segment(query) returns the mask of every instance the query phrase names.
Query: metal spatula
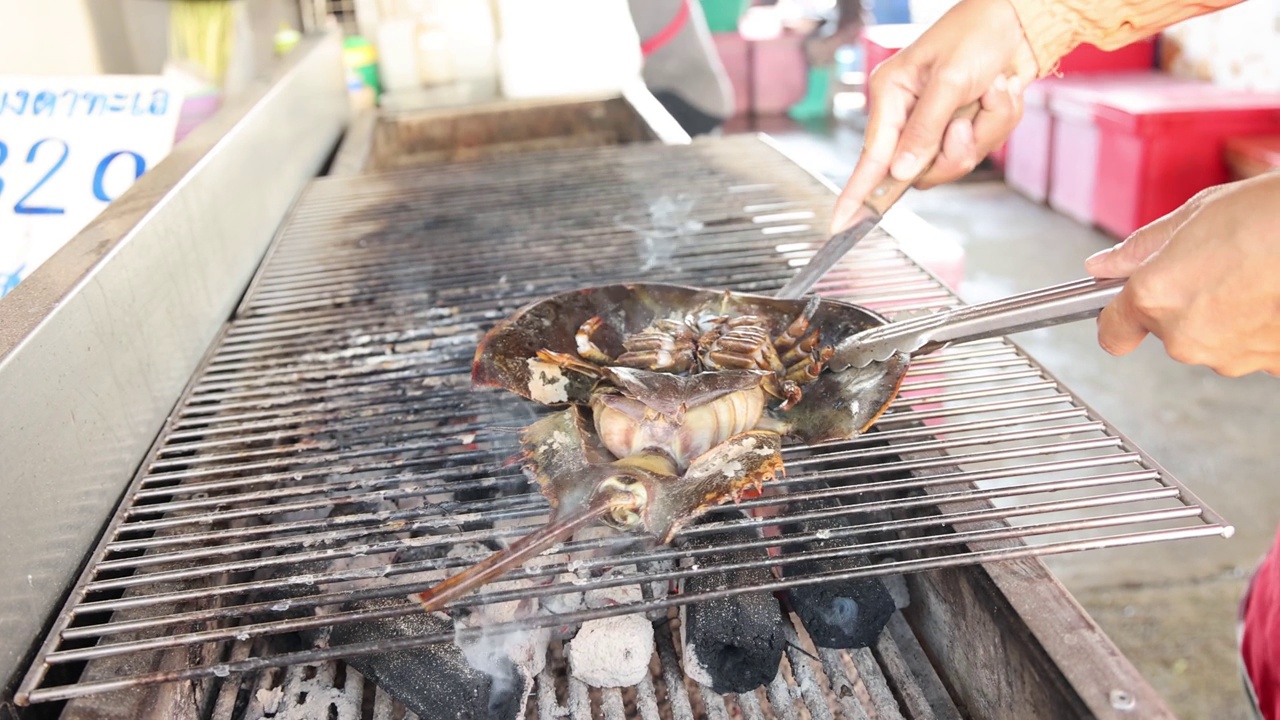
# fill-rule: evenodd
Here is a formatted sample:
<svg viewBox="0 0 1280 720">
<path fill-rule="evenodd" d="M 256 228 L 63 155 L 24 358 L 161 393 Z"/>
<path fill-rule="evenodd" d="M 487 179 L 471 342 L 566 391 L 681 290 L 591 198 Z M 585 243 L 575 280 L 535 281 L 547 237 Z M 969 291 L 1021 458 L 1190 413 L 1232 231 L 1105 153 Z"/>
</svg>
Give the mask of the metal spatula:
<svg viewBox="0 0 1280 720">
<path fill-rule="evenodd" d="M 889 175 L 873 190 L 853 218 L 850 227 L 831 237 L 810 260 L 774 297 L 785 299 L 796 299 L 806 294 L 820 278 L 838 262 L 844 255 L 878 226 L 884 215 L 932 166 L 930 161 L 913 180 L 899 181 Z M 953 119 L 974 119 L 981 105 L 975 102 L 961 108 L 953 115 Z"/>
<path fill-rule="evenodd" d="M 1000 300 L 957 308 L 875 327 L 842 340 L 837 346 L 828 366 L 835 371 L 863 368 L 873 362 L 886 360 L 897 352 L 905 352 L 913 356 L 927 353 L 946 345 L 994 337 L 1071 322 L 1096 316 L 1122 289 L 1126 281 L 1122 279 L 1099 280 L 1088 278 L 1011 296 Z"/>
</svg>

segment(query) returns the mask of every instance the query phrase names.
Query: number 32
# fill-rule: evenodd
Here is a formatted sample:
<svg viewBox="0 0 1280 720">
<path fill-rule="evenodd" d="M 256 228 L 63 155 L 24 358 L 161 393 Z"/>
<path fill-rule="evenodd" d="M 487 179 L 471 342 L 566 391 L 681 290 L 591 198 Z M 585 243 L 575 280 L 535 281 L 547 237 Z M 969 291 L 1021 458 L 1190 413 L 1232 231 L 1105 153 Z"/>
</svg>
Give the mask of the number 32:
<svg viewBox="0 0 1280 720">
<path fill-rule="evenodd" d="M 38 157 L 45 158 L 50 157 L 48 153 L 41 153 L 41 148 L 48 143 L 60 146 L 60 154 L 46 173 L 14 204 L 13 209 L 16 214 L 33 215 L 63 215 L 66 209 L 60 207 L 29 205 L 33 195 L 59 171 L 67 160 L 69 149 L 65 141 L 54 138 L 46 138 L 34 143 L 27 154 L 26 164 L 34 164 Z M 103 202 L 111 202 L 113 198 L 107 195 L 104 186 L 105 174 L 116 159 L 122 156 L 130 156 L 134 161 L 134 176 L 135 180 L 145 172 L 145 160 L 133 151 L 117 151 L 107 155 L 97 164 L 92 183 L 92 191 L 95 198 Z M 7 160 L 9 152 L 6 144 L 0 141 L 0 166 Z M 0 177 L 0 195 L 5 187 L 4 181 Z"/>
</svg>

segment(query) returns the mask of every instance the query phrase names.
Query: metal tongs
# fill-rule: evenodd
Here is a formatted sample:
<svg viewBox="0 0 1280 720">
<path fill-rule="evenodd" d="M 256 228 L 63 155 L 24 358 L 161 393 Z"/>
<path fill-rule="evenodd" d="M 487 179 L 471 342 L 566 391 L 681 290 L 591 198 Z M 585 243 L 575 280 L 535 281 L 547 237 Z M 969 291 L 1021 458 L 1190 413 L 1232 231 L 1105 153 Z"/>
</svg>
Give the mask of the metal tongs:
<svg viewBox="0 0 1280 720">
<path fill-rule="evenodd" d="M 1087 278 L 970 306 L 965 306 L 906 320 L 880 325 L 856 334 L 841 341 L 828 365 L 833 370 L 860 369 L 874 362 L 883 362 L 900 351 L 912 356 L 926 354 L 947 345 L 995 337 L 1067 323 L 1096 316 L 1123 288 L 1125 280 Z"/>
</svg>

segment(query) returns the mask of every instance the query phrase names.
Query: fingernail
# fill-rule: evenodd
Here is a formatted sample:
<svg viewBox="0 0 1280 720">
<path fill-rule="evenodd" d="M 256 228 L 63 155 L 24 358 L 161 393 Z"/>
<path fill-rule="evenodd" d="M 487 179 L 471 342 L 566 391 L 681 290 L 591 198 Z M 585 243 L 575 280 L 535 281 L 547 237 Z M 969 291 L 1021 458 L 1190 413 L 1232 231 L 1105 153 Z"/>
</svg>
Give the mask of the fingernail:
<svg viewBox="0 0 1280 720">
<path fill-rule="evenodd" d="M 1095 267 L 1103 261 L 1112 251 L 1112 249 L 1104 249 L 1093 254 L 1086 258 L 1084 262 L 1084 265 L 1087 269 Z"/>
<path fill-rule="evenodd" d="M 998 91 L 1005 91 L 1008 87 L 1008 80 L 1002 73 L 1001 75 L 997 75 L 993 83 L 994 88 Z"/>
<path fill-rule="evenodd" d="M 1023 81 L 1020 76 L 1014 75 L 1007 81 L 1007 88 L 1010 94 L 1016 96 L 1021 94 L 1024 88 L 1023 85 Z"/>
<path fill-rule="evenodd" d="M 909 152 L 903 152 L 893 161 L 890 170 L 892 176 L 899 181 L 905 181 L 914 180 L 919 173 L 920 169 L 920 160 L 913 154 Z"/>
</svg>

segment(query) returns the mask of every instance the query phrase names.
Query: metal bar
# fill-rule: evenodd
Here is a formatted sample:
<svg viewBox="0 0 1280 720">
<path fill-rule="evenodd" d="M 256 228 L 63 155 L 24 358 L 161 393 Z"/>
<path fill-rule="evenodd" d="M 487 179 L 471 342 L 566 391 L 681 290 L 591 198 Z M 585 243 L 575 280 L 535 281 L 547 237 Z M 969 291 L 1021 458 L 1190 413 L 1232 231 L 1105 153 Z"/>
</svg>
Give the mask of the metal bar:
<svg viewBox="0 0 1280 720">
<path fill-rule="evenodd" d="M 906 720 L 893 694 L 881 669 L 870 651 L 865 648 L 859 648 L 848 653 L 869 696 L 876 713 L 878 720 Z"/>
<path fill-rule="evenodd" d="M 625 720 L 624 704 L 619 688 L 605 688 L 601 690 L 601 709 L 603 716 L 609 720 Z"/>
<path fill-rule="evenodd" d="M 858 698 L 853 680 L 846 671 L 843 658 L 846 654 L 840 651 L 831 649 L 819 648 L 818 652 L 824 671 L 834 695 L 846 718 L 850 720 L 871 720 L 866 709 Z"/>
<path fill-rule="evenodd" d="M 668 703 L 674 720 L 693 720 L 693 712 L 684 682 L 684 675 L 676 655 L 670 623 L 655 624 L 655 642 L 660 661 L 661 670 Z"/>
<path fill-rule="evenodd" d="M 636 687 L 636 704 L 641 720 L 660 720 L 657 698 L 651 675 L 646 675 Z"/>
<path fill-rule="evenodd" d="M 129 642 L 102 644 L 76 650 L 55 651 L 46 655 L 46 663 L 54 664 L 114 656 L 142 650 L 159 649 L 219 640 L 244 639 L 281 632 L 320 627 L 379 615 L 375 613 L 343 613 L 302 620 L 279 621 L 261 626 L 242 626 L 165 636 Z M 713 568 L 702 568 L 645 574 L 647 580 L 669 580 L 734 569 L 791 564 L 810 560 L 848 556 L 843 551 L 797 552 L 785 558 L 771 558 L 765 562 L 746 562 L 718 565 Z M 1013 528 L 1007 530 L 966 531 L 912 543 L 912 549 L 941 545 L 979 542 L 1033 536 L 1036 531 Z M 904 560 L 876 564 L 870 568 L 873 572 L 851 575 L 842 572 L 839 577 L 851 577 L 893 574 L 904 569 L 929 564 L 928 560 Z M 861 544 L 857 549 L 864 554 L 891 551 L 895 542 Z M 509 591 L 483 595 L 489 603 L 500 602 L 499 596 L 526 597 L 538 593 Z M 628 576 L 595 584 L 595 588 L 635 584 L 636 577 Z M 685 603 L 715 597 L 717 593 L 691 594 L 681 596 Z M 585 614 L 569 613 L 559 617 L 564 623 L 589 619 Z M 1175 508 L 1160 514 L 1166 518 L 1194 512 L 1185 508 Z M 791 586 L 808 583 L 814 576 L 803 578 L 792 578 Z M 761 586 L 766 589 L 780 589 L 789 585 L 784 582 L 776 587 L 772 583 Z M 656 609 L 662 605 L 650 603 L 642 604 L 638 609 Z M 978 552 L 983 555 L 999 555 L 999 550 Z M 1078 522 L 1069 525 L 1077 529 L 1083 522 Z M 290 602 L 289 608 L 304 606 Z M 402 593 L 412 592 L 412 588 L 403 588 Z M 554 591 L 548 590 L 540 594 L 551 595 Z"/>
<path fill-rule="evenodd" d="M 783 624 L 783 629 L 787 643 L 785 652 L 798 693 L 802 698 L 812 720 L 834 720 L 833 714 L 811 664 L 816 658 L 811 656 L 801 645 L 801 641 L 792 622 L 792 618 L 788 616 Z"/>
<path fill-rule="evenodd" d="M 796 698 L 792 695 L 792 687 L 786 682 L 781 671 L 764 687 L 770 709 L 779 720 L 800 720 L 800 715 L 795 702 Z"/>
<path fill-rule="evenodd" d="M 1130 502 L 1143 502 L 1170 496 L 1171 490 L 1150 489 L 1062 501 L 1050 501 L 1022 506 L 973 510 L 918 519 L 885 521 L 861 525 L 856 532 L 862 533 L 893 529 L 938 528 L 987 520 L 1005 520 L 1050 512 L 1066 512 L 1094 507 L 1113 507 Z M 92 614 L 220 595 L 256 592 L 286 586 L 288 581 L 254 581 L 189 592 L 162 592 L 144 596 L 83 603 L 76 612 L 82 614 Z M 1197 516 L 1197 508 L 1176 507 L 1158 511 L 1087 519 L 1043 528 L 1045 533 L 1096 528 Z M 309 607 L 344 601 L 397 596 L 409 592 L 407 586 L 319 595 L 293 600 L 293 607 Z M 293 581 L 333 582 L 381 577 L 383 572 L 367 570 L 336 571 L 313 577 L 308 576 L 294 577 Z M 1015 530 L 986 529 L 981 532 L 996 534 L 965 536 L 988 541 L 1004 538 L 1006 533 L 1020 534 L 1024 537 L 1035 533 L 1036 527 L 1025 526 Z M 664 558 L 694 556 L 697 551 L 682 551 L 678 553 L 651 553 L 639 557 L 639 562 L 652 562 L 644 558 Z M 908 550 L 921 548 L 921 540 L 905 540 L 877 546 Z M 725 544 L 721 549 L 727 551 L 761 547 L 767 540 Z M 239 605 L 242 615 L 270 608 L 268 602 Z M 203 610 L 200 617 L 225 617 L 231 609 Z M 810 542 L 819 538 L 815 535 L 797 535 L 792 542 Z M 406 573 L 422 570 L 421 564 L 412 563 L 401 566 Z M 837 538 L 852 535 L 851 531 L 831 532 L 828 537 Z M 534 576 L 541 573 L 525 571 L 512 577 Z M 949 541 L 950 535 L 931 541 L 940 544 Z M 578 547 L 601 547 L 583 544 Z M 595 564 L 580 563 L 589 568 Z"/>
<path fill-rule="evenodd" d="M 1030 483 L 1013 487 L 975 491 L 959 490 L 935 494 L 927 498 L 911 497 L 846 505 L 839 509 L 786 516 L 786 520 L 812 519 L 818 517 L 846 516 L 912 508 L 936 507 L 976 499 L 989 500 L 1072 490 L 1079 490 L 1149 481 L 1155 476 L 1150 470 L 1140 472 Z M 208 564 L 197 568 L 139 573 L 120 578 L 93 582 L 87 586 L 89 591 L 125 588 L 204 576 L 208 574 L 260 569 L 267 567 L 395 552 L 406 544 L 401 539 L 384 542 L 294 553 L 261 559 L 229 561 Z M 1148 491 L 1152 497 L 1177 497 L 1176 488 Z M 773 525 L 767 517 L 734 525 Z M 860 552 L 855 548 L 828 551 L 837 556 Z M 998 531 L 1031 534 L 1030 530 L 1021 527 Z M 1068 527 L 1074 531 L 1089 521 L 1076 521 Z M 774 558 L 770 562 L 783 563 L 783 558 Z M 911 546 L 916 546 L 923 541 L 916 540 Z M 510 577 L 520 577 L 520 573 L 513 573 Z"/>
<path fill-rule="evenodd" d="M 914 634 L 901 612 L 895 612 L 888 623 L 887 631 L 896 646 L 912 676 L 919 685 L 931 710 L 939 720 L 963 720 L 960 712 Z"/>
<path fill-rule="evenodd" d="M 873 647 L 872 652 L 883 669 L 886 678 L 896 690 L 895 696 L 900 698 L 907 715 L 913 720 L 938 720 L 934 711 L 918 681 L 907 665 L 901 654 L 894 638 L 891 633 L 882 633 Z"/>
</svg>

